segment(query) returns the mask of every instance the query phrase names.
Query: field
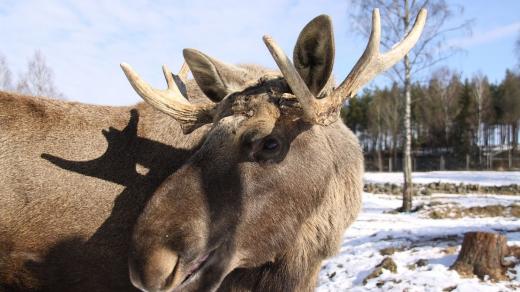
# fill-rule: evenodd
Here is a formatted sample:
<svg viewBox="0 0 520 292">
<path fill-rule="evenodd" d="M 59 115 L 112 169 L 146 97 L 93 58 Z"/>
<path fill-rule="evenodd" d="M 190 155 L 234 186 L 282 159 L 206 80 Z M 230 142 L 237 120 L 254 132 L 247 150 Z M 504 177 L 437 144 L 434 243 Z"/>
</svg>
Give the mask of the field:
<svg viewBox="0 0 520 292">
<path fill-rule="evenodd" d="M 496 283 L 476 278 L 461 278 L 456 272 L 448 269 L 457 258 L 464 233 L 471 231 L 491 231 L 506 234 L 509 245 L 520 245 L 520 196 L 470 194 L 464 195 L 436 194 L 414 197 L 415 212 L 408 214 L 399 214 L 392 211 L 401 205 L 400 197 L 386 194 L 378 194 L 364 193 L 363 210 L 357 220 L 346 232 L 339 254 L 325 263 L 320 274 L 317 291 L 508 291 L 520 291 L 520 264 L 514 257 L 506 258 L 514 264 L 508 273 L 511 280 Z M 433 172 L 413 174 L 419 184 L 437 181 L 463 183 L 479 183 L 483 185 L 520 183 L 520 172 Z M 398 183 L 402 174 L 389 174 L 367 173 L 364 181 Z M 365 281 L 365 279 L 385 257 L 390 257 L 396 263 L 381 271 L 380 275 Z"/>
</svg>

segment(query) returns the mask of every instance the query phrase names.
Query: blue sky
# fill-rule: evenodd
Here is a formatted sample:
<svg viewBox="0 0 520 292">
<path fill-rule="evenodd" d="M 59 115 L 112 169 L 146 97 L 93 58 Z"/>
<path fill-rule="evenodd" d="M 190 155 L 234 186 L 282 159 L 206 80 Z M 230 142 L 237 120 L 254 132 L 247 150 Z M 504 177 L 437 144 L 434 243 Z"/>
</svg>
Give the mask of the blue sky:
<svg viewBox="0 0 520 292">
<path fill-rule="evenodd" d="M 278 0 L 246 1 L 242 0 L 198 1 L 174 1 L 170 0 L 144 1 L 136 0 L 84 1 L 48 0 L 44 1 L 2 0 L 0 4 L 0 51 L 6 58 L 15 77 L 26 68 L 27 58 L 33 55 L 35 49 L 41 50 L 54 71 L 56 85 L 69 99 L 90 103 L 120 105 L 130 104 L 140 100 L 126 80 L 118 64 L 124 61 L 130 63 L 147 80 L 156 87 L 165 87 L 160 66 L 166 62 L 174 72 L 182 63 L 182 49 L 188 47 L 198 49 L 216 58 L 232 63 L 256 63 L 275 68 L 274 63 L 261 39 L 263 34 L 271 34 L 289 54 L 300 30 L 312 18 L 325 12 L 333 18 L 336 41 L 336 60 L 334 71 L 337 79 L 343 79 L 364 50 L 367 41 L 351 33 L 348 15 L 350 1 L 330 0 Z M 488 76 L 491 81 L 501 80 L 506 69 L 516 66 L 516 59 L 513 52 L 515 40 L 520 33 L 520 0 L 487 1 L 483 0 L 447 1 L 465 6 L 464 19 L 475 19 L 472 35 L 451 35 L 447 42 L 460 46 L 464 51 L 443 63 L 469 77 L 478 70 Z M 385 77 L 380 77 L 371 84 L 383 84 L 387 81 Z"/>
</svg>

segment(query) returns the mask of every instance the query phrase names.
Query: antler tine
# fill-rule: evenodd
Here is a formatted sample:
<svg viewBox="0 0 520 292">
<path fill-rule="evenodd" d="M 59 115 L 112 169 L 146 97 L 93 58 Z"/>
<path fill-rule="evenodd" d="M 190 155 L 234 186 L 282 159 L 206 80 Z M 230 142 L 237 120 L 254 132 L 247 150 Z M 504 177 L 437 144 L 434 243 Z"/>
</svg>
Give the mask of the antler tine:
<svg viewBox="0 0 520 292">
<path fill-rule="evenodd" d="M 134 71 L 130 65 L 122 62 L 121 66 L 127 78 L 134 89 L 144 100 L 157 109 L 173 117 L 179 122 L 184 133 L 189 133 L 203 124 L 212 122 L 213 109 L 215 108 L 215 104 L 211 103 L 202 103 L 192 104 L 184 98 L 174 80 L 171 72 L 166 65 L 163 65 L 163 71 L 168 87 L 165 91 L 153 88 L 147 83 Z"/>
<path fill-rule="evenodd" d="M 186 80 L 188 78 L 189 70 L 190 70 L 189 67 L 186 62 L 183 62 L 182 66 L 177 75 L 178 76 L 182 79 L 180 80 Z"/>
<path fill-rule="evenodd" d="M 413 27 L 406 37 L 397 44 L 389 51 L 383 54 L 379 52 L 380 38 L 380 17 L 378 9 L 374 9 L 372 16 L 372 29 L 369 41 L 363 54 L 347 77 L 334 92 L 334 95 L 338 96 L 342 102 L 346 99 L 355 95 L 359 89 L 379 74 L 391 67 L 405 56 L 417 42 L 423 30 L 427 14 L 426 9 L 421 9 L 416 19 Z"/>
<path fill-rule="evenodd" d="M 281 71 L 293 93 L 299 101 L 304 111 L 304 119 L 310 122 L 322 125 L 329 125 L 338 119 L 340 109 L 344 101 L 352 96 L 364 85 L 370 81 L 379 74 L 392 66 L 405 56 L 416 43 L 422 32 L 425 22 L 427 13 L 425 9 L 421 9 L 416 19 L 414 26 L 404 39 L 389 51 L 383 54 L 380 53 L 380 44 L 381 30 L 379 10 L 374 8 L 372 16 L 372 29 L 368 44 L 363 54 L 352 70 L 338 88 L 333 91 L 331 95 L 321 99 L 316 99 L 307 86 L 287 56 L 271 37 L 265 35 L 263 39 L 274 59 Z"/>
<path fill-rule="evenodd" d="M 173 92 L 174 94 L 178 93 L 175 91 L 180 91 L 174 80 L 172 72 L 169 69 L 165 63 L 162 67 L 163 73 L 167 83 L 168 90 Z M 181 93 L 182 98 L 179 99 L 186 102 L 186 100 L 182 95 Z"/>
<path fill-rule="evenodd" d="M 273 39 L 269 36 L 265 35 L 263 38 L 264 43 L 265 43 L 283 75 L 292 91 L 299 101 L 304 111 L 304 118 L 310 121 L 316 120 L 316 99 L 307 86 L 288 57 Z"/>
</svg>

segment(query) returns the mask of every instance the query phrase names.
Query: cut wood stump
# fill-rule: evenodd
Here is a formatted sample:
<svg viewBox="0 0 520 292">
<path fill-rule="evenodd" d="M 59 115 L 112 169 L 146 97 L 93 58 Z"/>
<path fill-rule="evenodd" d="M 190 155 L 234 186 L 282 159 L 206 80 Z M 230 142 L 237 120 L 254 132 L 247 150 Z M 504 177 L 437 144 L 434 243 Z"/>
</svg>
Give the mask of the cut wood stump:
<svg viewBox="0 0 520 292">
<path fill-rule="evenodd" d="M 495 281 L 508 280 L 506 274 L 507 266 L 505 266 L 503 261 L 504 257 L 509 255 L 509 249 L 507 245 L 507 240 L 505 236 L 497 233 L 479 232 L 470 232 L 465 234 L 460 252 L 456 261 L 450 268 L 456 271 L 463 277 L 471 277 L 475 275 L 482 279 L 487 275 L 491 280 Z"/>
</svg>

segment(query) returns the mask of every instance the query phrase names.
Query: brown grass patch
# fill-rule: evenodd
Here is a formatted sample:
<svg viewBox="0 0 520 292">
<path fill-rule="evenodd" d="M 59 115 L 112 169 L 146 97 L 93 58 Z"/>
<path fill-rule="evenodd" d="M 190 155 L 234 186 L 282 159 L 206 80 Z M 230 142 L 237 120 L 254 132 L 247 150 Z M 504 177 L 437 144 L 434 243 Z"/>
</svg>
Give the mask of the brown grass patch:
<svg viewBox="0 0 520 292">
<path fill-rule="evenodd" d="M 493 217 L 509 217 L 520 218 L 520 204 L 512 204 L 507 206 L 501 205 L 476 206 L 465 208 L 457 204 L 449 203 L 448 204 L 434 205 L 425 205 L 421 211 L 428 217 L 434 219 L 459 218 L 466 217 L 476 218 Z"/>
</svg>

